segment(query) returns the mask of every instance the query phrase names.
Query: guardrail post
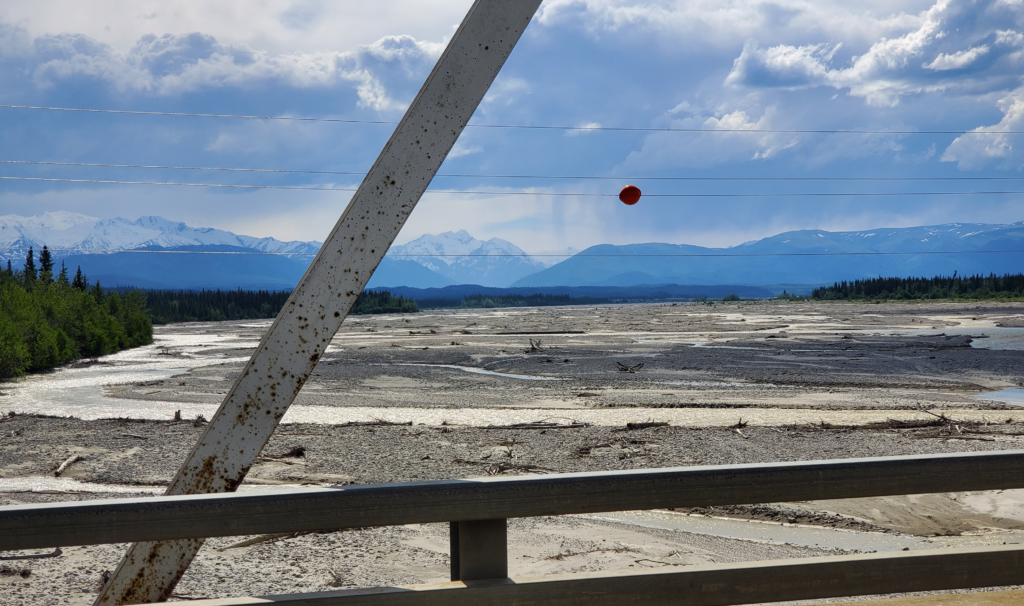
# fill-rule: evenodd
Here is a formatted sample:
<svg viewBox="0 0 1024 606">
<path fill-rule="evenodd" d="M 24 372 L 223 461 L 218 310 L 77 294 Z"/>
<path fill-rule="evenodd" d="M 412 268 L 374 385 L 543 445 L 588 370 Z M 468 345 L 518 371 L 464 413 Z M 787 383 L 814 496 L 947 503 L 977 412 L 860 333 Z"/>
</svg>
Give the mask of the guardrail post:
<svg viewBox="0 0 1024 606">
<path fill-rule="evenodd" d="M 486 579 L 499 579 L 508 577 L 507 537 L 507 519 L 463 522 L 450 522 L 451 581 L 466 581 Z"/>
</svg>

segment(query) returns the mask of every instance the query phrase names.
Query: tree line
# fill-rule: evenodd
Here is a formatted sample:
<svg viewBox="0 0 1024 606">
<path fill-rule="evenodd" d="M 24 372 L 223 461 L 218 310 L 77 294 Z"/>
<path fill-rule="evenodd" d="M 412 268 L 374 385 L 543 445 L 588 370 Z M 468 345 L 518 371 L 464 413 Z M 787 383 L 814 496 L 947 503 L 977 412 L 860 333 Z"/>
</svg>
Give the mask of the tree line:
<svg viewBox="0 0 1024 606">
<path fill-rule="evenodd" d="M 146 291 L 147 308 L 153 323 L 162 324 L 183 322 L 264 319 L 276 317 L 290 296 L 290 291 L 244 290 L 217 290 Z M 414 300 L 394 295 L 387 291 L 366 291 L 359 296 L 350 314 L 414 313 L 420 310 Z"/>
<path fill-rule="evenodd" d="M 79 266 L 74 277 L 69 279 L 67 268 L 63 264 L 56 274 L 52 255 L 45 245 L 38 255 L 38 266 L 34 251 L 30 247 L 22 269 L 14 269 L 10 260 L 0 272 L 0 379 L 53 368 L 83 357 L 101 356 L 132 347 L 152 343 L 152 324 L 146 310 L 146 297 L 138 291 L 106 293 L 98 281 L 91 285 Z"/>
<path fill-rule="evenodd" d="M 814 289 L 810 298 L 818 300 L 909 300 L 954 299 L 982 300 L 997 299 L 1017 299 L 1024 298 L 1024 274 L 958 276 L 955 271 L 952 276 L 946 277 L 920 278 L 910 277 L 906 278 L 884 277 L 837 282 L 832 285 Z"/>
<path fill-rule="evenodd" d="M 422 299 L 417 302 L 421 308 L 427 309 L 450 308 L 468 308 L 472 309 L 481 308 L 530 307 L 553 306 L 586 305 L 607 303 L 612 300 L 605 298 L 579 297 L 573 298 L 568 295 L 536 294 L 525 295 L 519 294 L 498 294 L 490 295 L 479 294 L 464 296 L 460 299 L 446 299 L 442 298 Z"/>
</svg>

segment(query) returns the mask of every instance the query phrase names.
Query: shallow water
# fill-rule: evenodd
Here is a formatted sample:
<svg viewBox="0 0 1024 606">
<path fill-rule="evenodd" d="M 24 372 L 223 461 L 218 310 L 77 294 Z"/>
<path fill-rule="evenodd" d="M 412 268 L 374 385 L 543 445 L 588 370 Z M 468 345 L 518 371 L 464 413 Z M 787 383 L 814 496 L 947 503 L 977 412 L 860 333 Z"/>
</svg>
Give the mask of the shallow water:
<svg viewBox="0 0 1024 606">
<path fill-rule="evenodd" d="M 475 367 L 469 367 L 457 365 L 422 363 L 406 363 L 404 364 L 397 364 L 403 366 L 419 366 L 454 369 L 470 373 L 523 380 L 540 381 L 559 381 L 570 380 L 569 378 L 531 375 L 523 375 L 507 373 L 503 373 Z"/>
<path fill-rule="evenodd" d="M 79 417 L 85 419 L 120 417 L 147 418 L 167 418 L 180 408 L 191 417 L 200 412 L 187 409 L 196 407 L 171 403 L 110 398 L 105 395 L 105 386 L 167 379 L 195 368 L 247 360 L 247 357 L 229 357 L 221 355 L 206 355 L 205 351 L 211 349 L 234 348 L 236 344 L 250 342 L 231 336 L 212 334 L 183 334 L 155 335 L 154 344 L 121 352 L 104 357 L 96 364 L 65 367 L 49 373 L 30 376 L 4 386 L 7 395 L 0 399 L 0 408 L 13 411 Z"/>
<path fill-rule="evenodd" d="M 1024 389 L 1020 388 L 1011 388 L 998 391 L 981 394 L 975 396 L 977 399 L 989 401 L 997 401 L 1005 404 L 1024 407 Z"/>
</svg>

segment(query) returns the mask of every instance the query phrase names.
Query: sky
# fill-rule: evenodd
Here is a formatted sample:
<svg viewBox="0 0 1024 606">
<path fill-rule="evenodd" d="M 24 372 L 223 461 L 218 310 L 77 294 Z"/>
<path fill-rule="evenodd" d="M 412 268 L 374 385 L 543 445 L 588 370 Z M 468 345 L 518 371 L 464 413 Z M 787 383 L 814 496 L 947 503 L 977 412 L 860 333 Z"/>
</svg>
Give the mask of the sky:
<svg viewBox="0 0 1024 606">
<path fill-rule="evenodd" d="M 470 123 L 481 124 L 820 131 L 855 130 L 879 133 L 677 132 L 466 128 L 440 172 L 481 177 L 436 177 L 432 189 L 489 192 L 482 194 L 427 193 L 396 241 L 463 228 L 480 239 L 504 238 L 535 254 L 605 244 L 660 242 L 729 246 L 794 229 L 850 230 L 957 222 L 1006 223 L 1024 220 L 1024 193 L 939 195 L 946 192 L 1024 192 L 1024 133 L 1024 91 L 1024 4 L 1021 0 L 863 1 L 546 0 Z M 471 4 L 469 0 L 291 0 L 149 1 L 38 0 L 0 3 L 0 104 L 146 111 L 316 117 L 392 122 L 399 120 Z M 393 129 L 393 125 L 89 113 L 0 108 L 0 160 L 169 166 L 262 168 L 360 173 L 370 166 Z M 32 215 L 61 209 L 104 218 L 156 215 L 198 226 L 287 240 L 323 240 L 352 196 L 350 192 L 267 190 L 0 180 L 0 214 Z M 0 164 L 0 176 L 133 181 L 355 187 L 360 176 Z M 646 197 L 630 208 L 611 195 L 633 182 L 647 194 L 753 194 L 748 197 Z M 843 181 L 836 178 L 914 178 L 918 181 Z M 929 195 L 852 196 L 847 193 L 928 193 Z M 767 177 L 801 181 L 749 181 Z"/>
</svg>

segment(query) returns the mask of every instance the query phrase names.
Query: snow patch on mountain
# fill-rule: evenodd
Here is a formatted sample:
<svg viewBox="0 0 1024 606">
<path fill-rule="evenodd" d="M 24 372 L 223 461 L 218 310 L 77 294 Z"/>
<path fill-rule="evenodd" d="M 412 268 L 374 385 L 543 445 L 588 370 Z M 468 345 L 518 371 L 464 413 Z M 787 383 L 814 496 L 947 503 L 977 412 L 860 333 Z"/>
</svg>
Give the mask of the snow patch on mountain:
<svg viewBox="0 0 1024 606">
<path fill-rule="evenodd" d="M 44 244 L 51 249 L 85 253 L 111 252 L 150 247 L 173 248 L 216 245 L 226 245 L 273 253 L 316 253 L 321 243 L 295 241 L 285 242 L 270 238 L 256 238 L 211 228 L 194 228 L 182 222 L 171 221 L 157 216 L 142 217 L 134 221 L 123 218 L 103 219 L 59 210 L 29 217 L 13 215 L 0 216 L 0 250 L 0 258 L 21 258 L 26 251 L 9 249 L 41 248 Z"/>
<path fill-rule="evenodd" d="M 486 241 L 478 240 L 464 230 L 433 235 L 426 234 L 406 244 L 392 247 L 388 255 L 396 259 L 412 260 L 436 272 L 458 284 L 478 284 L 483 286 L 504 287 L 528 275 L 544 269 L 546 265 L 528 256 L 521 248 L 503 239 L 495 238 Z"/>
</svg>

